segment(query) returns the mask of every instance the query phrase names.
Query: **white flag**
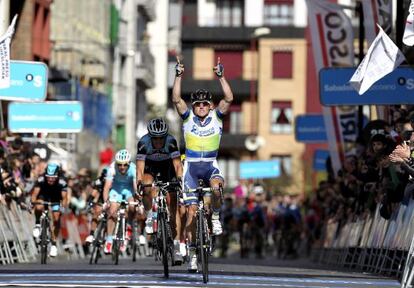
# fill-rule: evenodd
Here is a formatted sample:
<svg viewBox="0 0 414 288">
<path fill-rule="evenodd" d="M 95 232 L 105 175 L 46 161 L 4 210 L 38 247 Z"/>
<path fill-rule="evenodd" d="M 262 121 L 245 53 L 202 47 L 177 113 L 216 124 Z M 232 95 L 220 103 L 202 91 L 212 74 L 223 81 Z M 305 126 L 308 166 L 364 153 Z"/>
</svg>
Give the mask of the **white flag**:
<svg viewBox="0 0 414 288">
<path fill-rule="evenodd" d="M 15 24 L 17 19 L 17 15 L 15 15 L 12 21 L 12 22 L 5 33 L 0 38 L 0 89 L 6 88 L 10 87 L 10 43 L 15 30 Z"/>
<path fill-rule="evenodd" d="M 403 38 L 403 43 L 408 46 L 413 46 L 414 44 L 414 0 L 412 0 L 410 4 L 409 11 L 409 13 L 407 17 L 406 22 Z"/>
<path fill-rule="evenodd" d="M 406 59 L 403 54 L 383 30 L 379 27 L 380 31 L 379 33 L 370 47 L 366 55 L 351 78 L 350 83 L 360 95 L 366 92 L 374 83 L 393 71 Z"/>
</svg>

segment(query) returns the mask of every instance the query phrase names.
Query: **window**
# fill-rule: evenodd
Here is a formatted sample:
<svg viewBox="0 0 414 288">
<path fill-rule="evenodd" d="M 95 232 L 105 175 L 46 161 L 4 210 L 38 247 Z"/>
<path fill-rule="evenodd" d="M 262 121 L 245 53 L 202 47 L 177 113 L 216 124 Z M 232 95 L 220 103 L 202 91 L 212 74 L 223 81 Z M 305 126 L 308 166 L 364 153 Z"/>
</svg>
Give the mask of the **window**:
<svg viewBox="0 0 414 288">
<path fill-rule="evenodd" d="M 274 51 L 273 54 L 272 67 L 272 71 L 273 79 L 290 79 L 292 78 L 293 70 L 293 53 L 290 51 Z"/>
<path fill-rule="evenodd" d="M 226 67 L 225 74 L 227 80 L 238 79 L 242 79 L 243 71 L 243 51 L 241 50 L 216 50 L 215 52 L 214 59 L 214 63 L 216 63 L 218 57 L 220 57 L 221 63 Z"/>
<path fill-rule="evenodd" d="M 230 158 L 219 158 L 218 161 L 219 168 L 223 175 L 225 180 L 226 180 L 226 186 L 229 187 L 234 187 L 238 185 L 239 175 L 239 166 L 240 162 L 238 159 Z"/>
<path fill-rule="evenodd" d="M 288 175 L 288 176 L 292 175 L 292 159 L 290 155 L 272 155 L 271 159 L 274 160 L 279 160 L 280 166 L 280 170 L 282 175 Z"/>
<path fill-rule="evenodd" d="M 229 27 L 238 27 L 242 26 L 243 22 L 243 1 L 237 0 L 218 0 L 216 3 L 216 26 Z"/>
<path fill-rule="evenodd" d="M 264 7 L 264 24 L 274 26 L 284 26 L 293 25 L 293 11 L 294 13 L 293 4 L 293 0 L 265 0 Z"/>
<path fill-rule="evenodd" d="M 292 133 L 292 117 L 293 119 L 291 101 L 273 101 L 271 111 L 271 132 L 277 134 L 288 134 Z"/>
<path fill-rule="evenodd" d="M 231 105 L 229 111 L 229 115 L 224 118 L 223 125 L 223 130 L 225 133 L 236 134 L 240 134 L 242 129 L 242 121 L 241 106 L 239 105 Z"/>
</svg>

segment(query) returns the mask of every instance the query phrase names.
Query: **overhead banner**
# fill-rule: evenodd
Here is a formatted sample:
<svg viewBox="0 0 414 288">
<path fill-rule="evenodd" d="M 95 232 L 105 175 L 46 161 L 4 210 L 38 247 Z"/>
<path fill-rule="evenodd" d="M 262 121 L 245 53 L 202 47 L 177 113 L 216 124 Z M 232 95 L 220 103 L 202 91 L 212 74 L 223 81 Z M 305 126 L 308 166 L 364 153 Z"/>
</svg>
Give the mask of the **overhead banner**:
<svg viewBox="0 0 414 288">
<path fill-rule="evenodd" d="M 10 63 L 10 85 L 8 88 L 0 89 L 0 100 L 21 101 L 27 102 L 44 101 L 47 95 L 48 75 L 48 68 L 45 63 L 32 61 L 18 61 L 12 60 Z"/>
<path fill-rule="evenodd" d="M 354 42 L 353 30 L 350 19 L 346 15 L 339 5 L 323 0 L 306 0 L 308 9 L 312 40 L 312 45 L 317 73 L 324 67 L 345 67 L 354 65 Z M 358 120 L 356 107 L 323 107 L 323 114 L 328 137 L 328 144 L 333 168 L 336 174 L 341 168 L 341 163 L 343 162 L 345 153 L 352 149 L 358 134 L 357 127 Z"/>
<path fill-rule="evenodd" d="M 306 143 L 325 143 L 327 140 L 325 125 L 323 115 L 316 114 L 312 115 L 300 115 L 295 118 L 295 137 L 296 141 Z"/>
<path fill-rule="evenodd" d="M 240 162 L 240 179 L 255 179 L 274 178 L 279 177 L 281 173 L 280 160 L 271 160 L 269 161 L 244 161 Z"/>
<path fill-rule="evenodd" d="M 8 108 L 8 127 L 11 132 L 22 133 L 42 133 L 46 132 L 67 133 L 80 132 L 83 127 L 83 113 L 82 104 L 77 101 L 64 101 L 54 102 L 35 103 L 11 103 Z"/>
<path fill-rule="evenodd" d="M 392 16 L 392 0 L 361 0 L 363 5 L 364 25 L 366 38 L 369 46 L 373 43 L 379 31 L 377 24 L 381 26 L 385 33 L 389 35 L 392 31 L 392 25 L 393 21 Z"/>
<path fill-rule="evenodd" d="M 372 85 L 370 89 L 362 95 L 359 95 L 357 91 L 350 85 L 349 80 L 354 73 L 356 68 L 325 68 L 320 71 L 319 76 L 320 101 L 323 105 L 328 106 L 359 105 L 387 105 L 410 104 L 414 104 L 414 69 L 409 67 L 399 67 L 391 73 Z"/>
</svg>

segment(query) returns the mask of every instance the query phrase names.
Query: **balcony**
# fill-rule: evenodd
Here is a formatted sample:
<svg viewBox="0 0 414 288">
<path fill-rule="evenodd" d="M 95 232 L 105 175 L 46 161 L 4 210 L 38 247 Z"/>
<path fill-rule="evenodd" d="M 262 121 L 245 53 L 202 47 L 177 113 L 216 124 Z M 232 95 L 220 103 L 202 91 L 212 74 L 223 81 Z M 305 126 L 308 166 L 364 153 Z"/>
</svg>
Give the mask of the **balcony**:
<svg viewBox="0 0 414 288">
<path fill-rule="evenodd" d="M 211 92 L 215 101 L 223 97 L 223 92 L 220 83 L 216 80 L 199 80 L 189 79 L 183 78 L 182 89 L 182 94 L 184 98 L 188 98 L 190 94 L 198 89 L 205 89 Z M 235 95 L 234 99 L 234 103 L 240 103 L 249 99 L 250 91 L 250 81 L 238 79 L 228 80 L 229 84 L 230 85 L 234 95 Z"/>
<path fill-rule="evenodd" d="M 152 88 L 155 86 L 154 77 L 154 64 L 155 60 L 149 49 L 148 45 L 142 45 L 135 53 L 135 77 L 138 82 L 146 88 Z"/>
<path fill-rule="evenodd" d="M 195 42 L 199 43 L 203 42 L 207 43 L 211 42 L 215 43 L 219 40 L 226 39 L 225 42 L 228 43 L 238 43 L 249 42 L 251 38 L 254 31 L 257 27 L 248 27 L 244 26 L 236 27 L 202 27 L 194 25 L 183 25 L 182 32 L 182 42 Z M 264 37 L 267 38 L 280 38 L 291 39 L 304 38 L 304 28 L 289 27 L 285 27 L 281 26 L 276 29 L 272 29 L 270 34 Z"/>
<path fill-rule="evenodd" d="M 149 20 L 150 21 L 151 21 L 155 20 L 156 16 L 155 1 L 151 0 L 136 0 L 136 6 L 137 4 L 138 8 L 142 8 L 144 13 L 145 13 Z"/>
</svg>

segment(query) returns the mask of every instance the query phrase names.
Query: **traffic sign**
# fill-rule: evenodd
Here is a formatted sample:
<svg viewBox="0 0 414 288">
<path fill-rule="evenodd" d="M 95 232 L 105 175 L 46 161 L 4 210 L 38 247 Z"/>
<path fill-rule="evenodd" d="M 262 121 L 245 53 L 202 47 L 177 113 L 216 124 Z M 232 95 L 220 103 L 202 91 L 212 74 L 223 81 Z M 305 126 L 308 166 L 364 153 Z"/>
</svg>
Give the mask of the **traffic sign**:
<svg viewBox="0 0 414 288">
<path fill-rule="evenodd" d="M 300 142 L 309 143 L 323 143 L 327 141 L 327 137 L 326 132 L 323 115 L 319 114 L 310 115 L 300 115 L 296 117 L 295 122 L 295 137 L 296 141 Z"/>
<path fill-rule="evenodd" d="M 246 161 L 240 162 L 240 179 L 255 179 L 270 178 L 274 178 L 279 177 L 281 172 L 280 169 L 280 160 L 271 160 L 269 161 Z"/>
<path fill-rule="evenodd" d="M 0 89 L 0 100 L 23 101 L 42 101 L 46 100 L 48 79 L 48 69 L 47 65 L 41 62 L 25 61 L 18 61 L 12 60 L 10 63 L 10 87 L 2 89 Z"/>
<path fill-rule="evenodd" d="M 49 101 L 51 102 L 37 103 L 10 103 L 8 111 L 8 128 L 13 132 L 21 133 L 24 132 L 32 133 L 45 132 L 81 132 L 83 125 L 83 111 L 82 104 L 77 101 Z"/>
<path fill-rule="evenodd" d="M 407 67 L 399 67 L 391 73 L 373 84 L 369 90 L 360 96 L 349 83 L 349 81 L 357 68 L 325 68 L 321 70 L 319 74 L 320 98 L 322 105 L 327 106 L 354 105 L 381 105 L 404 104 L 414 104 L 414 69 Z"/>
</svg>

